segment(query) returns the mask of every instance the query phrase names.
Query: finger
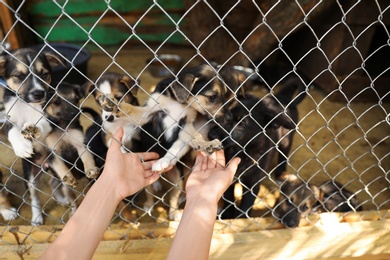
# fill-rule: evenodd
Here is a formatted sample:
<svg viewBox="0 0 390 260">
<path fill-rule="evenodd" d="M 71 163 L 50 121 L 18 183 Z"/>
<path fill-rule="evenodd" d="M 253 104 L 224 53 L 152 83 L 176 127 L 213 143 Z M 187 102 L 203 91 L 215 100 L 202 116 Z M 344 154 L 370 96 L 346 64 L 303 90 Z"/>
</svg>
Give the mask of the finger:
<svg viewBox="0 0 390 260">
<path fill-rule="evenodd" d="M 225 167 L 226 163 L 225 157 L 224 150 L 219 150 L 215 152 L 216 162 L 222 166 Z"/>
<path fill-rule="evenodd" d="M 232 159 L 229 163 L 226 169 L 226 170 L 230 175 L 231 173 L 231 175 L 232 180 L 237 170 L 238 166 L 241 161 L 241 158 L 237 157 L 236 157 Z"/>
<path fill-rule="evenodd" d="M 144 153 L 136 153 L 136 154 L 142 161 L 146 161 L 155 160 L 159 158 L 159 154 L 155 152 L 146 152 Z"/>
<path fill-rule="evenodd" d="M 195 162 L 193 169 L 193 171 L 200 171 L 202 167 L 202 163 L 204 158 L 205 157 L 203 153 L 199 152 L 198 151 Z"/>
<path fill-rule="evenodd" d="M 121 143 L 123 135 L 123 128 L 121 127 L 119 127 L 117 131 L 115 133 L 111 141 L 111 143 L 109 149 L 110 150 L 116 150 L 120 149 L 122 144 Z"/>
<path fill-rule="evenodd" d="M 216 167 L 217 165 L 217 159 L 215 151 L 214 153 L 211 153 L 213 154 L 206 156 L 208 157 L 207 160 L 207 168 L 212 169 Z"/>
<path fill-rule="evenodd" d="M 150 170 L 151 171 L 146 171 L 145 174 L 146 178 L 145 176 L 145 184 L 144 182 L 145 186 L 146 186 L 150 185 L 156 181 L 160 178 L 160 174 L 156 172 L 154 172 Z"/>
</svg>

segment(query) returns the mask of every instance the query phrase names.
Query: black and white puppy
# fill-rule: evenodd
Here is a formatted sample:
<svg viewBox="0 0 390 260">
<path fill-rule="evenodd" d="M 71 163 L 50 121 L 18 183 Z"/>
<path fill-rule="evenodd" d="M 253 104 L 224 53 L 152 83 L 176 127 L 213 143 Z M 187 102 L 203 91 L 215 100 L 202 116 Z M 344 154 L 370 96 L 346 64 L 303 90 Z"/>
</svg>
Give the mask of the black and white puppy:
<svg viewBox="0 0 390 260">
<path fill-rule="evenodd" d="M 137 98 L 138 86 L 139 82 L 134 80 L 128 76 L 113 72 L 106 72 L 99 77 L 96 83 L 90 82 L 85 83 L 82 87 L 85 95 L 87 95 L 91 92 L 100 109 L 102 121 L 99 126 L 103 127 L 105 132 L 101 132 L 105 140 L 107 148 L 109 145 L 109 141 L 111 137 L 119 127 L 123 127 L 124 131 L 124 141 L 131 150 L 133 145 L 136 145 L 133 140 L 140 140 L 137 136 L 137 131 L 135 131 L 134 123 L 129 125 L 125 119 L 125 123 L 122 118 L 114 118 L 111 110 L 110 112 L 106 105 L 104 110 L 103 105 L 101 101 L 102 97 L 106 97 L 109 100 L 116 100 L 119 102 L 136 106 L 139 106 L 139 102 Z M 131 139 L 133 143 L 129 143 Z M 105 134 L 109 132 L 109 135 Z"/>
<path fill-rule="evenodd" d="M 271 165 L 272 160 L 279 151 L 279 166 L 284 169 L 291 144 L 294 130 L 296 126 L 297 115 L 295 106 L 302 100 L 300 98 L 293 102 L 290 93 L 294 93 L 297 89 L 302 90 L 301 87 L 294 83 L 286 83 L 279 92 L 274 96 L 270 96 L 260 99 L 247 93 L 244 97 L 240 97 L 230 104 L 230 110 L 233 116 L 232 119 L 225 122 L 219 122 L 209 131 L 209 138 L 217 138 L 222 140 L 227 162 L 234 157 L 241 157 L 241 162 L 236 173 L 235 180 L 225 193 L 223 197 L 224 201 L 224 206 L 221 212 L 223 218 L 249 217 L 260 187 L 260 182 L 270 175 Z M 234 197 L 234 183 L 240 182 L 243 187 L 243 195 L 239 204 Z M 290 94 L 285 96 L 286 91 Z"/>
<path fill-rule="evenodd" d="M 47 93 L 50 88 L 51 78 L 51 72 L 53 68 L 60 64 L 64 65 L 64 60 L 59 56 L 50 52 L 38 52 L 29 48 L 23 48 L 0 54 L 0 76 L 6 81 L 7 85 L 4 91 L 4 95 L 3 99 L 7 116 L 7 135 L 9 140 L 16 155 L 22 158 L 23 171 L 28 182 L 27 184 L 30 191 L 34 189 L 35 177 L 45 168 L 44 163 L 47 151 L 44 143 L 47 136 L 52 129 L 50 124 L 44 114 L 44 106 L 47 101 Z M 42 224 L 43 220 L 40 203 L 40 201 L 32 197 L 31 203 L 32 209 L 32 224 Z"/>
<path fill-rule="evenodd" d="M 44 140 L 51 129 L 50 125 L 44 117 L 43 106 L 47 100 L 47 93 L 50 87 L 51 79 L 51 70 L 56 66 L 64 63 L 63 59 L 54 53 L 48 52 L 43 52 L 39 53 L 32 49 L 26 48 L 24 49 L 19 49 L 0 54 L 0 75 L 6 81 L 7 85 L 4 91 L 4 104 L 8 119 L 7 124 L 9 125 L 8 134 L 8 138 L 13 148 L 16 155 L 22 158 L 30 158 L 34 153 L 34 148 L 33 141 L 25 137 L 22 133 L 23 130 L 33 126 L 40 132 L 35 134 L 40 141 Z"/>
</svg>

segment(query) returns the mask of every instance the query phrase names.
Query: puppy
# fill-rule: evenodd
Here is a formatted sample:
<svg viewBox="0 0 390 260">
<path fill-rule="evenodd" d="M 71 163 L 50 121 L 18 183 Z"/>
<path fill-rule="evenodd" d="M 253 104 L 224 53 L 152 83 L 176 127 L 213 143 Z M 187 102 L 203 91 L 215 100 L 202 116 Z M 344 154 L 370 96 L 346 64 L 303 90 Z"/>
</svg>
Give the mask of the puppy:
<svg viewBox="0 0 390 260">
<path fill-rule="evenodd" d="M 22 158 L 23 171 L 28 182 L 27 184 L 30 192 L 35 189 L 35 178 L 40 172 L 43 167 L 44 161 L 46 157 L 46 148 L 43 141 L 51 130 L 50 124 L 44 116 L 43 106 L 47 101 L 47 93 L 50 87 L 51 79 L 51 72 L 53 68 L 60 64 L 64 65 L 64 60 L 59 56 L 50 52 L 38 52 L 28 48 L 23 48 L 0 54 L 0 76 L 6 81 L 7 85 L 4 91 L 4 103 L 7 116 L 7 136 L 16 155 Z M 32 197 L 31 205 L 33 212 L 32 224 L 43 224 L 43 219 L 40 210 L 40 202 Z"/>
<path fill-rule="evenodd" d="M 85 176 L 91 179 L 95 178 L 99 175 L 99 170 L 95 165 L 94 159 L 92 155 L 87 149 L 84 143 L 84 137 L 83 130 L 79 121 L 79 102 L 82 97 L 82 92 L 79 86 L 66 83 L 60 83 L 55 91 L 49 91 L 50 95 L 44 111 L 47 119 L 51 125 L 51 130 L 44 141 L 47 150 L 41 152 L 42 158 L 45 158 L 43 166 L 45 170 L 51 170 L 55 177 L 52 177 L 50 183 L 54 196 L 60 203 L 71 206 L 72 214 L 76 211 L 77 207 L 74 193 L 68 186 L 75 188 L 78 184 L 76 179 Z M 32 201 L 38 201 L 33 210 L 33 219 L 36 224 L 43 224 L 43 217 L 38 195 L 36 191 L 35 187 L 39 185 L 40 175 L 34 177 L 34 187 L 29 189 Z M 29 174 L 28 170 L 25 174 Z"/>
<path fill-rule="evenodd" d="M 83 90 L 85 95 L 92 93 L 99 107 L 101 113 L 102 121 L 101 125 L 107 133 L 114 134 L 119 127 L 123 127 L 124 131 L 124 143 L 129 142 L 132 140 L 139 140 L 139 137 L 132 138 L 136 134 L 134 124 L 129 124 L 121 118 L 114 118 L 110 106 L 101 101 L 103 97 L 107 100 L 116 100 L 125 104 L 130 104 L 135 106 L 139 106 L 139 102 L 136 96 L 138 91 L 138 84 L 140 83 L 135 81 L 128 76 L 112 72 L 106 72 L 97 80 L 96 85 L 89 81 L 83 85 Z M 106 135 L 102 133 L 106 141 L 106 146 L 109 146 L 110 135 Z M 127 144 L 130 147 L 137 144 Z"/>
<path fill-rule="evenodd" d="M 127 139 L 126 143 L 131 151 L 154 151 L 159 153 L 161 157 L 151 168 L 155 171 L 161 172 L 168 171 L 165 177 L 172 183 L 177 185 L 172 191 L 170 198 L 170 219 L 177 219 L 177 215 L 171 211 L 177 212 L 181 183 L 180 172 L 173 166 L 189 151 L 190 146 L 211 152 L 222 147 L 218 140 L 209 141 L 205 140 L 201 132 L 206 130 L 206 121 L 216 117 L 229 117 L 230 113 L 223 103 L 232 98 L 240 86 L 239 77 L 236 72 L 230 69 L 221 69 L 218 74 L 213 67 L 204 64 L 199 66 L 183 70 L 177 77 L 163 80 L 158 84 L 143 107 L 132 105 L 113 98 L 108 95 L 100 97 L 99 102 L 106 114 L 106 119 L 111 119 L 119 125 L 132 130 L 127 136 L 131 136 L 130 147 Z M 143 209 L 148 210 L 153 206 L 153 196 L 149 196 Z M 153 192 L 149 189 L 148 194 Z"/>
<path fill-rule="evenodd" d="M 7 192 L 3 190 L 5 188 L 3 184 L 3 175 L 1 169 L 0 172 L 0 179 L 1 183 L 0 198 L 0 213 L 5 221 L 10 221 L 16 218 L 17 216 L 17 210 L 13 207 L 11 205 L 7 197 Z"/>
<path fill-rule="evenodd" d="M 271 163 L 278 150 L 280 152 L 278 165 L 283 168 L 290 148 L 294 130 L 296 126 L 297 114 L 295 115 L 292 111 L 299 102 L 292 102 L 292 96 L 285 96 L 285 92 L 292 93 L 301 88 L 296 84 L 289 83 L 284 85 L 280 91 L 275 97 L 271 96 L 260 99 L 248 94 L 239 98 L 230 104 L 230 110 L 232 114 L 232 119 L 225 122 L 218 122 L 209 132 L 209 139 L 217 138 L 222 141 L 224 147 L 225 155 L 227 161 L 237 156 L 241 158 L 241 162 L 236 173 L 235 181 L 224 194 L 224 206 L 221 212 L 222 218 L 226 218 L 249 217 L 260 187 L 260 182 L 270 174 Z M 234 183 L 238 181 L 243 185 L 243 194 L 240 205 L 236 205 L 234 194 Z M 286 92 L 286 88 L 293 88 Z"/>
<path fill-rule="evenodd" d="M 162 172 L 172 167 L 189 151 L 190 147 L 206 151 L 210 153 L 222 148 L 220 140 L 207 141 L 208 123 L 213 120 L 223 121 L 231 117 L 231 113 L 225 104 L 236 95 L 241 85 L 240 73 L 228 67 L 219 69 L 218 75 L 216 69 L 206 64 L 202 64 L 196 67 L 185 69 L 175 78 L 164 79 L 158 84 L 143 107 L 133 106 L 123 102 L 118 106 L 118 101 L 103 97 L 100 101 L 105 111 L 111 111 L 115 120 L 123 120 L 127 124 L 132 124 L 136 127 L 141 125 L 140 137 L 143 149 L 156 151 L 162 156 L 152 167 L 153 171 Z"/>
<path fill-rule="evenodd" d="M 60 203 L 71 206 L 73 215 L 77 208 L 75 196 L 73 192 L 68 186 L 77 187 L 77 179 L 84 177 L 91 179 L 98 178 L 100 168 L 96 167 L 94 157 L 85 145 L 85 139 L 82 126 L 79 119 L 80 111 L 79 107 L 80 103 L 80 99 L 84 97 L 80 86 L 63 82 L 58 86 L 48 102 L 45 110 L 47 118 L 52 125 L 52 130 L 48 135 L 46 139 L 46 143 L 51 153 L 48 160 L 49 167 L 58 178 L 52 178 L 51 184 L 55 197 Z"/>
<path fill-rule="evenodd" d="M 318 202 L 322 200 L 323 194 L 317 186 L 304 183 L 301 178 L 294 174 L 290 174 L 284 171 L 277 180 L 280 186 L 280 195 L 275 204 L 274 211 L 275 216 L 280 219 L 283 224 L 287 227 L 293 228 L 298 226 L 300 221 L 301 217 L 309 213 Z"/>
<path fill-rule="evenodd" d="M 77 187 L 77 182 L 70 169 L 75 170 L 90 179 L 95 179 L 99 174 L 99 168 L 95 166 L 95 161 L 92 154 L 85 145 L 85 138 L 82 127 L 80 123 L 80 100 L 84 97 L 80 86 L 62 82 L 56 89 L 54 94 L 50 99 L 45 109 L 46 116 L 52 126 L 52 130 L 46 138 L 46 143 L 48 147 L 52 152 L 49 162 L 50 166 L 64 183 L 72 187 Z M 82 164 L 79 163 L 80 167 L 76 164 L 81 160 Z"/>
<path fill-rule="evenodd" d="M 8 138 L 13 148 L 16 155 L 22 158 L 28 158 L 32 157 L 34 148 L 33 141 L 27 138 L 20 132 L 24 129 L 27 130 L 32 126 L 38 131 L 39 141 L 44 140 L 46 136 L 50 131 L 50 125 L 45 119 L 43 115 L 43 104 L 46 102 L 47 94 L 51 81 L 51 70 L 56 66 L 64 63 L 63 59 L 55 54 L 50 52 L 42 52 L 39 54 L 34 50 L 26 48 L 24 49 L 19 49 L 6 53 L 0 54 L 0 75 L 6 81 L 7 85 L 4 91 L 4 102 L 5 108 L 8 118 Z"/>
<path fill-rule="evenodd" d="M 280 219 L 285 226 L 291 228 L 297 227 L 300 223 L 300 219 L 310 213 L 317 212 L 345 212 L 359 210 L 363 210 L 354 194 L 343 187 L 340 183 L 333 181 L 326 182 L 318 186 L 304 183 L 297 175 L 284 172 L 278 179 L 281 193 L 275 205 L 274 212 L 275 216 Z"/>
</svg>

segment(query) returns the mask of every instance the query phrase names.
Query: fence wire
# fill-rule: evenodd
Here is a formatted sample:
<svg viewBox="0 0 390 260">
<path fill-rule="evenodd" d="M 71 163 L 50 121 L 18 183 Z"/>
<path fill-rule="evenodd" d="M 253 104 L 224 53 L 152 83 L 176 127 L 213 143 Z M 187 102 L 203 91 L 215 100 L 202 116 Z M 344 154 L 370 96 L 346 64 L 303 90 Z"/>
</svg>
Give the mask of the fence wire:
<svg viewBox="0 0 390 260">
<path fill-rule="evenodd" d="M 210 80 L 218 80 L 227 84 L 234 100 L 228 100 L 218 111 L 228 108 L 233 117 L 233 126 L 220 122 L 214 113 L 208 119 L 216 137 L 222 141 L 227 157 L 240 156 L 243 160 L 232 185 L 221 201 L 217 219 L 222 222 L 221 230 L 240 232 L 256 228 L 265 230 L 285 226 L 290 228 L 317 222 L 316 213 L 327 212 L 342 212 L 342 216 L 350 216 L 351 212 L 361 221 L 373 213 L 387 219 L 390 200 L 389 180 L 390 158 L 390 112 L 388 83 L 390 79 L 388 56 L 390 48 L 388 5 L 380 1 L 248 1 L 186 1 L 172 6 L 173 1 L 144 1 L 149 5 L 133 12 L 126 10 L 116 1 L 97 1 L 100 10 L 90 11 L 94 22 L 83 23 L 81 10 L 73 11 L 80 1 L 21 1 L 17 4 L 10 1 L 0 1 L 2 13 L 8 12 L 13 23 L 7 26 L 3 15 L 1 46 L 4 54 L 16 58 L 13 62 L 26 62 L 12 52 L 9 45 L 17 34 L 21 43 L 25 42 L 22 32 L 28 33 L 35 41 L 34 48 L 39 52 L 49 50 L 66 59 L 69 64 L 64 74 L 48 88 L 49 104 L 62 103 L 61 111 L 72 117 L 56 121 L 50 117 L 53 129 L 49 139 L 38 141 L 51 152 L 40 162 L 29 160 L 39 168 L 39 175 L 31 177 L 22 168 L 22 157 L 16 156 L 7 134 L 9 125 L 22 129 L 13 119 L 17 105 L 3 102 L 0 144 L 1 149 L 0 164 L 2 172 L 0 222 L 6 228 L 29 225 L 53 225 L 52 233 L 65 224 L 94 182 L 95 175 L 79 165 L 85 156 L 94 155 L 96 166 L 102 171 L 105 156 L 95 149 L 93 142 L 109 131 L 101 121 L 101 109 L 95 100 L 99 80 L 112 71 L 127 77 L 131 85 L 126 95 L 131 95 L 133 89 L 138 88 L 138 99 L 142 105 L 150 97 L 155 86 L 164 78 L 173 77 L 177 81 L 187 68 L 205 64 L 216 73 Z M 193 166 L 193 151 L 177 161 L 180 177 L 163 174 L 160 182 L 126 199 L 113 216 L 110 229 L 119 238 L 152 238 L 171 235 L 166 229 L 172 220 L 178 220 L 185 203 L 185 181 Z M 55 47 L 56 34 L 65 38 L 64 21 L 77 33 L 76 39 L 67 39 L 79 46 L 74 57 L 69 57 Z M 54 173 L 47 165 L 52 157 L 66 163 L 68 168 L 84 175 L 77 183 L 64 179 L 69 172 Z M 240 72 L 243 78 L 235 91 L 223 71 L 229 66 Z M 76 92 L 82 89 L 81 85 L 92 85 L 91 91 L 70 101 L 67 90 L 77 77 Z M 81 121 L 84 135 L 92 126 L 95 139 L 81 138 L 73 133 L 71 122 Z M 81 147 L 72 160 L 60 153 L 62 142 L 69 142 Z M 83 54 L 91 54 L 87 71 L 77 66 L 77 58 Z M 55 15 L 49 19 L 39 16 L 39 9 L 50 7 Z M 166 60 L 166 53 L 180 55 L 178 68 L 171 65 L 179 60 Z M 4 68 L 0 67 L 3 89 L 11 89 L 5 82 Z M 47 118 L 52 108 L 46 104 L 42 115 Z M 233 221 L 239 218 L 248 219 L 244 226 Z M 29 229 L 23 231 L 27 239 L 34 241 Z M 156 145 L 160 145 L 160 139 L 144 132 L 148 138 L 153 137 Z M 100 35 L 99 31 L 109 28 L 112 34 Z M 30 67 L 29 75 L 42 77 Z M 22 87 L 13 90 L 20 99 Z M 111 228 L 125 222 L 125 229 Z M 156 39 L 149 37 L 161 32 L 162 38 Z M 19 99 L 26 107 L 33 107 L 25 100 Z M 94 117 L 88 108 L 92 108 L 99 115 Z M 246 91 L 245 97 L 238 96 L 241 89 Z M 32 193 L 36 194 L 39 202 L 32 200 Z M 127 102 L 123 94 L 117 101 Z M 206 110 L 205 104 L 197 104 Z M 110 43 L 108 38 L 119 42 Z M 22 117 L 24 110 L 16 115 Z M 12 243 L 2 238 L 3 243 Z M 30 47 L 30 43 L 19 47 Z"/>
</svg>

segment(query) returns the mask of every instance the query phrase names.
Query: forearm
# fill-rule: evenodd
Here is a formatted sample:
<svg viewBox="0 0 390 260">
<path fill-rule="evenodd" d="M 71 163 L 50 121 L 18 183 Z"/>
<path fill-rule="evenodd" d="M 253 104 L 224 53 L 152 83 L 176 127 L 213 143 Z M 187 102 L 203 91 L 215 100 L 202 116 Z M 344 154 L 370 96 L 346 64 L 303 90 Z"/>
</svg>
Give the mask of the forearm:
<svg viewBox="0 0 390 260">
<path fill-rule="evenodd" d="M 213 228 L 215 223 L 217 211 L 217 203 L 207 201 L 197 200 L 192 202 L 188 201 L 185 206 L 184 213 L 181 220 L 168 256 L 168 259 L 172 260 L 179 259 L 208 259 L 209 257 L 211 238 L 212 240 Z"/>
<path fill-rule="evenodd" d="M 89 191 L 75 214 L 69 220 L 61 232 L 59 236 L 42 256 L 41 259 L 91 259 L 105 231 L 120 200 L 116 195 L 114 191 L 115 186 L 108 183 L 110 180 L 102 175 Z"/>
</svg>

